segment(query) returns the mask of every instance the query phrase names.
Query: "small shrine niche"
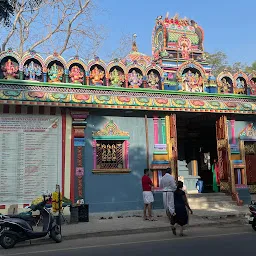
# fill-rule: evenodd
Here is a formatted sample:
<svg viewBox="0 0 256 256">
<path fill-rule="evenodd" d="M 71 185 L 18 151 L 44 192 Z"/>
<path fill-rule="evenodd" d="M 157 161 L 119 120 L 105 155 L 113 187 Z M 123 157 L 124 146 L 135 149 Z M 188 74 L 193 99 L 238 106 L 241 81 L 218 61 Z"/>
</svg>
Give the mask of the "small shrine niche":
<svg viewBox="0 0 256 256">
<path fill-rule="evenodd" d="M 234 89 L 234 93 L 237 94 L 246 94 L 247 92 L 247 83 L 244 77 L 240 77 L 240 75 L 236 80 L 236 87 Z"/>
<path fill-rule="evenodd" d="M 7 56 L 2 59 L 0 64 L 1 68 L 0 77 L 2 79 L 8 79 L 6 80 L 14 79 L 18 79 L 19 77 L 19 64 L 17 60 L 13 57 L 11 56 Z"/>
<path fill-rule="evenodd" d="M 147 76 L 147 82 L 148 88 L 153 89 L 160 89 L 161 87 L 161 77 L 158 71 L 153 69 L 152 69 L 148 71 Z"/>
<path fill-rule="evenodd" d="M 128 82 L 129 88 L 142 88 L 143 86 L 143 75 L 141 70 L 137 68 L 134 68 L 130 69 L 130 70 L 128 74 Z"/>
<path fill-rule="evenodd" d="M 256 77 L 252 77 L 250 81 L 250 95 L 256 95 Z"/>
<path fill-rule="evenodd" d="M 48 82 L 53 83 L 59 83 L 64 82 L 64 66 L 60 61 L 56 60 L 49 62 L 47 69 L 48 81 Z"/>
<path fill-rule="evenodd" d="M 204 86 L 204 81 L 200 71 L 198 69 L 194 68 L 185 68 L 182 73 L 180 84 L 181 89 L 180 87 L 179 89 L 183 91 L 194 92 L 203 92 Z"/>
<path fill-rule="evenodd" d="M 25 62 L 23 68 L 24 78 L 25 80 L 36 81 L 42 81 L 42 74 L 43 70 L 42 65 L 38 60 L 33 58 L 34 59 L 30 59 Z"/>
<path fill-rule="evenodd" d="M 74 63 L 70 65 L 69 70 L 69 82 L 71 83 L 80 84 L 84 84 L 85 82 L 85 71 L 83 66 L 79 63 Z"/>
<path fill-rule="evenodd" d="M 219 92 L 222 93 L 226 94 L 231 93 L 233 93 L 233 84 L 232 80 L 229 76 L 225 76 L 221 78 L 218 84 L 219 88 Z"/>
<path fill-rule="evenodd" d="M 93 173 L 121 173 L 130 172 L 129 167 L 129 143 L 128 141 L 130 137 L 128 132 L 123 131 L 119 129 L 117 125 L 111 120 L 105 124 L 102 130 L 96 131 L 92 133 L 93 143 Z"/>
<path fill-rule="evenodd" d="M 109 85 L 115 87 L 125 87 L 125 77 L 124 72 L 122 68 L 118 66 L 115 66 L 111 68 L 109 74 Z"/>
<path fill-rule="evenodd" d="M 106 85 L 106 79 L 105 75 L 106 73 L 104 69 L 101 65 L 95 64 L 96 65 L 92 65 L 90 69 L 90 84 L 97 86 L 102 86 Z"/>
</svg>

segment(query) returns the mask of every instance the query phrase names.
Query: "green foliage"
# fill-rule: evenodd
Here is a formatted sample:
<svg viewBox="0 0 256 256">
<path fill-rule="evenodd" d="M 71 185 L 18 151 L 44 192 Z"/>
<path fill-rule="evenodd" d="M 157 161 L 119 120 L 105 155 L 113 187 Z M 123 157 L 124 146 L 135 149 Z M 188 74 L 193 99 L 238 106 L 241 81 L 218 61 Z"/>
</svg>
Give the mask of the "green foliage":
<svg viewBox="0 0 256 256">
<path fill-rule="evenodd" d="M 10 1 L 6 0 L 2 0 L 4 1 L 0 1 L 0 22 L 5 26 L 10 26 L 11 22 L 11 17 L 12 17 L 14 13 L 14 9 L 13 5 L 10 4 Z"/>
<path fill-rule="evenodd" d="M 0 3 L 0 24 L 1 22 L 4 26 L 9 27 L 12 23 L 12 21 L 11 21 L 14 14 L 15 9 L 17 6 L 20 7 L 23 5 L 25 10 L 30 10 L 31 12 L 36 8 L 40 6 L 40 4 L 45 0 L 27 0 L 23 2 L 24 1 L 14 0 L 1 0 Z"/>
<path fill-rule="evenodd" d="M 227 68 L 228 64 L 227 55 L 224 53 L 220 51 L 217 52 L 212 54 L 208 53 L 205 53 L 206 59 L 207 63 L 208 62 L 212 69 L 212 73 L 215 77 L 216 76 L 226 68 Z"/>
<path fill-rule="evenodd" d="M 213 75 L 216 76 L 221 73 L 225 69 L 234 74 L 235 73 L 240 71 L 240 70 L 248 74 L 253 73 L 251 72 L 256 71 L 256 61 L 252 63 L 252 65 L 251 66 L 247 66 L 246 64 L 240 62 L 236 62 L 231 65 L 229 65 L 228 60 L 228 56 L 223 52 L 219 51 L 217 52 L 212 54 L 208 53 L 205 54 L 206 58 L 206 60 L 209 64 L 211 66 Z"/>
</svg>

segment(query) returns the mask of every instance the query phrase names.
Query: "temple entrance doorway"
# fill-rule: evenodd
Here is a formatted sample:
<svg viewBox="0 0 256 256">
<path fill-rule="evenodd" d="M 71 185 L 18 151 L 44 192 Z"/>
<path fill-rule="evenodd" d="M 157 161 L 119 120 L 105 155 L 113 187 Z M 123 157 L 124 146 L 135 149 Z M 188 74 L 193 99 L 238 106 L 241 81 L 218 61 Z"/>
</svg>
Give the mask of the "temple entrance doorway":
<svg viewBox="0 0 256 256">
<path fill-rule="evenodd" d="M 204 193 L 219 192 L 218 188 L 213 189 L 213 176 L 212 167 L 214 163 L 214 160 L 217 160 L 217 151 L 216 128 L 216 121 L 219 117 L 218 115 L 207 113 L 177 113 L 177 132 L 178 164 L 177 162 L 178 170 L 178 175 L 184 178 L 188 191 L 197 191 L 196 185 L 197 179 L 203 181 L 203 188 L 202 192 Z"/>
</svg>

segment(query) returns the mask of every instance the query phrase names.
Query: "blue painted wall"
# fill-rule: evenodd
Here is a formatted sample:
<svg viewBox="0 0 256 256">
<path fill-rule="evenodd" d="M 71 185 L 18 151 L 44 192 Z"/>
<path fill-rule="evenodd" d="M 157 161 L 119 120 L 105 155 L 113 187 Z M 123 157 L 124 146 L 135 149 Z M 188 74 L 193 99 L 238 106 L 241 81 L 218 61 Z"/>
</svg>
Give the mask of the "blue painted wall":
<svg viewBox="0 0 256 256">
<path fill-rule="evenodd" d="M 85 147 L 85 202 L 89 204 L 90 212 L 103 212 L 116 211 L 137 210 L 143 208 L 143 203 L 141 183 L 141 178 L 143 175 L 144 170 L 147 166 L 146 155 L 146 146 L 145 123 L 144 117 L 128 117 L 106 116 L 102 116 L 90 115 L 87 119 L 87 127 L 85 131 L 86 142 Z M 104 127 L 104 125 L 111 120 L 113 120 L 121 130 L 126 131 L 130 133 L 129 161 L 131 173 L 127 174 L 92 174 L 93 163 L 92 132 L 100 130 Z M 149 144 L 150 161 L 151 163 L 154 143 L 153 130 L 153 119 L 148 118 Z"/>
</svg>

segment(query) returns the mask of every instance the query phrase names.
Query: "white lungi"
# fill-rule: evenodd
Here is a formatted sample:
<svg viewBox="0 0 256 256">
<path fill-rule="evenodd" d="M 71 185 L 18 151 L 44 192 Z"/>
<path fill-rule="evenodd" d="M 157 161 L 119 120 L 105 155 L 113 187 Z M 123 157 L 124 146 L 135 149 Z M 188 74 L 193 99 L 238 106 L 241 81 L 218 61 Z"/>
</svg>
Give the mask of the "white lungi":
<svg viewBox="0 0 256 256">
<path fill-rule="evenodd" d="M 176 213 L 175 212 L 174 197 L 174 193 L 171 191 L 163 191 L 163 202 L 165 210 L 167 210 L 172 214 Z"/>
<path fill-rule="evenodd" d="M 143 198 L 144 204 L 149 204 L 154 202 L 154 200 L 153 193 L 150 191 L 143 191 Z"/>
</svg>

